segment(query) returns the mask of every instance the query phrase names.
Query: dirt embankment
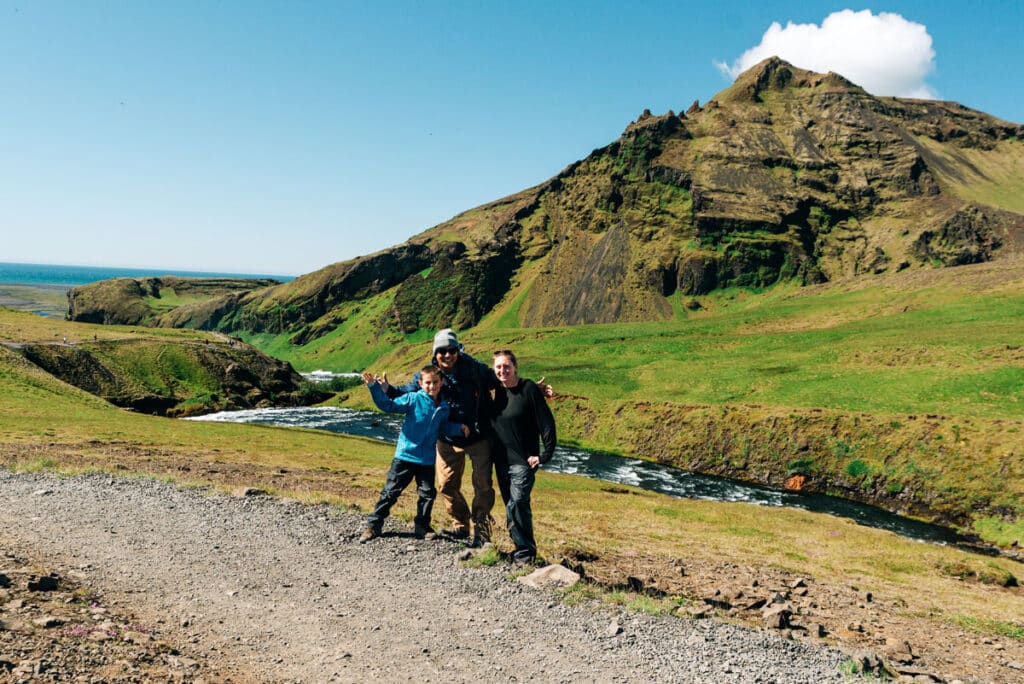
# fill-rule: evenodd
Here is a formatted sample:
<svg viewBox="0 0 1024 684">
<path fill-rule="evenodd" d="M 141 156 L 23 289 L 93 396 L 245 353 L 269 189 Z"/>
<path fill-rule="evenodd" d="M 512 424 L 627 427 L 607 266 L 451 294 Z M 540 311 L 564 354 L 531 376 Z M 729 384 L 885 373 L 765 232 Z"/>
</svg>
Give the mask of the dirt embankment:
<svg viewBox="0 0 1024 684">
<path fill-rule="evenodd" d="M 971 532 L 974 520 L 987 517 L 1012 521 L 1024 518 L 1024 492 L 1007 489 L 1024 480 L 1019 454 L 1024 453 L 1024 426 L 1021 421 L 930 415 L 889 416 L 820 409 L 781 409 L 757 405 L 691 406 L 663 403 L 636 403 L 595 408 L 585 398 L 561 398 L 560 429 L 592 444 L 602 444 L 618 452 L 647 458 L 685 469 L 783 489 L 794 474 L 805 491 L 838 495 L 904 515 Z M 970 468 L 949 467 L 957 463 L 970 464 Z"/>
</svg>

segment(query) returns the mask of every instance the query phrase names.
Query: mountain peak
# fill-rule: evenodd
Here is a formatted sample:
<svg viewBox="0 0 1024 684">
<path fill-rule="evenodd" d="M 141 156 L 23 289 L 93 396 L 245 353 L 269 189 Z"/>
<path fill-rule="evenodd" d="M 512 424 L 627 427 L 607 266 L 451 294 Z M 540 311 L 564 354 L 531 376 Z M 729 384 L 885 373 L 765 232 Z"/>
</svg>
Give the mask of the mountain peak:
<svg viewBox="0 0 1024 684">
<path fill-rule="evenodd" d="M 810 88 L 852 92 L 867 94 L 864 90 L 841 75 L 831 72 L 824 74 L 798 68 L 774 55 L 762 61 L 740 74 L 731 86 L 717 95 L 715 99 L 724 102 L 760 102 L 763 94 L 769 91 L 783 91 L 793 88 Z"/>
</svg>

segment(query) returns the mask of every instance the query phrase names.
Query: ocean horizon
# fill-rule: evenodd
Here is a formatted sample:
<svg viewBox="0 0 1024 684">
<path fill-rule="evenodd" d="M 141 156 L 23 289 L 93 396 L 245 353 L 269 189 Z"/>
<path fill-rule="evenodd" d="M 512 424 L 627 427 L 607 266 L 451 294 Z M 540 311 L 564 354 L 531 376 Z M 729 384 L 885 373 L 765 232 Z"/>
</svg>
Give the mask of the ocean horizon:
<svg viewBox="0 0 1024 684">
<path fill-rule="evenodd" d="M 147 269 L 141 268 L 19 263 L 0 262 L 0 285 L 23 285 L 43 287 L 59 287 L 68 288 L 119 277 L 140 278 L 170 276 L 206 278 L 220 278 L 273 279 L 283 282 L 293 280 L 295 276 L 175 270 L 176 269 Z"/>
</svg>

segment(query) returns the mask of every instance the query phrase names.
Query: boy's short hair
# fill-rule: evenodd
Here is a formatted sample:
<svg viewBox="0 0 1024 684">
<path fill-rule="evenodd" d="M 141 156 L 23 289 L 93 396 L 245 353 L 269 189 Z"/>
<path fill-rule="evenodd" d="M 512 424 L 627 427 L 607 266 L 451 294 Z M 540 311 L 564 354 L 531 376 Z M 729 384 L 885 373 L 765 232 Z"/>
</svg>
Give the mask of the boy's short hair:
<svg viewBox="0 0 1024 684">
<path fill-rule="evenodd" d="M 443 380 L 440 369 L 432 365 L 428 365 L 420 369 L 419 373 L 421 378 L 425 375 L 435 375 Z"/>
</svg>

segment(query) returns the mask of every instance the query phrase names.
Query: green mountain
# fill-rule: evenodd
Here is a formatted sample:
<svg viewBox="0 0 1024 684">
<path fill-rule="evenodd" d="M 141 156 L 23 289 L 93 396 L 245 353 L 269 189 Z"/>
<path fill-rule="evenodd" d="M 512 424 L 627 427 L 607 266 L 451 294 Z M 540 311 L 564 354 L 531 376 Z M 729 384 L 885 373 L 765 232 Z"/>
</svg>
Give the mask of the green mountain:
<svg viewBox="0 0 1024 684">
<path fill-rule="evenodd" d="M 702 106 L 695 102 L 685 113 L 643 114 L 616 140 L 539 185 L 466 212 L 382 252 L 325 267 L 286 284 L 183 306 L 160 317 L 159 324 L 255 333 L 289 333 L 293 344 L 304 345 L 330 332 L 353 314 L 347 306 L 393 290 L 393 299 L 376 324 L 397 334 L 449 326 L 470 328 L 509 297 L 518 297 L 514 323 L 527 327 L 667 319 L 673 316 L 672 300 L 732 286 L 764 286 L 788 280 L 809 284 L 902 270 L 985 262 L 1024 248 L 1024 128 L 953 103 L 872 96 L 839 75 L 810 73 L 773 58 L 760 63 Z M 72 318 L 76 317 L 76 301 L 88 287 L 72 295 Z"/>
</svg>

